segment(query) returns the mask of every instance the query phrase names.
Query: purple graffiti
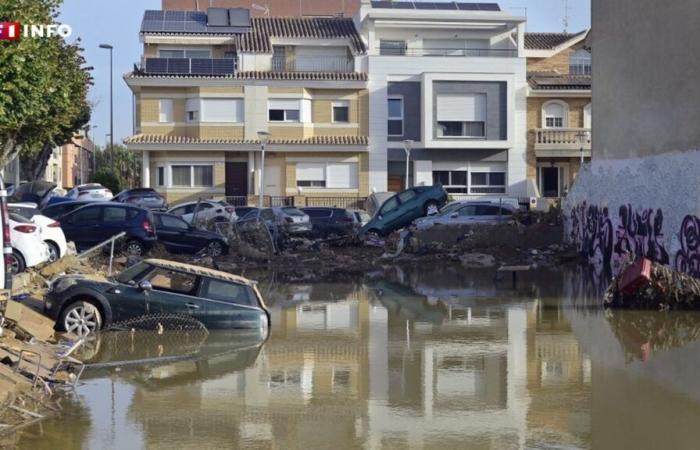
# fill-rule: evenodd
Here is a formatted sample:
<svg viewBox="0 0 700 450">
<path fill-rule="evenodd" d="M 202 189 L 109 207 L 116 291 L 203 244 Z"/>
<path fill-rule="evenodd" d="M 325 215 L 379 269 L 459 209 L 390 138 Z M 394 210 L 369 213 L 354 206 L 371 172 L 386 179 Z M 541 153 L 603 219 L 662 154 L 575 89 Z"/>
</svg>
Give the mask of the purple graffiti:
<svg viewBox="0 0 700 450">
<path fill-rule="evenodd" d="M 616 242 L 614 248 L 615 254 L 621 257 L 630 256 L 634 259 L 644 257 L 661 264 L 670 264 L 669 256 L 663 243 L 663 212 L 658 208 L 654 214 L 653 209 L 643 209 L 635 211 L 630 205 L 622 205 L 619 209 L 619 216 L 620 222 L 616 231 Z"/>
<path fill-rule="evenodd" d="M 676 270 L 680 271 L 697 278 L 700 278 L 700 218 L 688 214 L 683 220 L 679 234 L 680 248 L 676 255 L 675 260 Z"/>
<path fill-rule="evenodd" d="M 595 205 L 589 205 L 585 202 L 571 209 L 571 221 L 572 225 L 571 238 L 577 243 L 579 252 L 581 255 L 589 259 L 595 257 L 597 253 L 602 257 L 602 261 L 605 265 L 609 265 L 612 257 L 613 241 L 613 230 L 612 223 L 609 217 L 608 208 L 605 207 L 601 208 Z"/>
</svg>

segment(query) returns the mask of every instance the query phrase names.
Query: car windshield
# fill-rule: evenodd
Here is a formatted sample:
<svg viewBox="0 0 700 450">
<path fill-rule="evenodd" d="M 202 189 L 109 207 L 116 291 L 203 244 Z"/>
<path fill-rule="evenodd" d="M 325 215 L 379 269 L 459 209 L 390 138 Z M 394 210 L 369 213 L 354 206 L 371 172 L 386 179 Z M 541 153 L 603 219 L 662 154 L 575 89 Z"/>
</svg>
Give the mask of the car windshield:
<svg viewBox="0 0 700 450">
<path fill-rule="evenodd" d="M 398 198 L 399 197 L 395 196 L 386 201 L 381 208 L 379 212 L 381 214 L 385 214 L 397 208 L 398 206 Z"/>
<path fill-rule="evenodd" d="M 116 281 L 120 283 L 129 284 L 130 281 L 135 280 L 139 278 L 144 274 L 149 271 L 154 267 L 144 262 L 140 262 L 130 267 L 123 271 L 116 277 Z"/>
<path fill-rule="evenodd" d="M 285 208 L 281 208 L 282 212 L 290 216 L 304 216 L 305 214 L 304 212 L 296 208 L 292 207 L 283 207 Z"/>
</svg>

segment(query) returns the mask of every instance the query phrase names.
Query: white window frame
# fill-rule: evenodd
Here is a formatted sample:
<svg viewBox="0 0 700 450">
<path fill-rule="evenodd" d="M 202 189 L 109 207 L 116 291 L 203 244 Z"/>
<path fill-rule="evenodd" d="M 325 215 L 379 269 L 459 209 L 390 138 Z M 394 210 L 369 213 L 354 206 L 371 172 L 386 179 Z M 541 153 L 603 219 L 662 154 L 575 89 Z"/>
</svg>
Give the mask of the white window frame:
<svg viewBox="0 0 700 450">
<path fill-rule="evenodd" d="M 466 168 L 458 168 L 446 169 L 434 168 L 431 173 L 434 179 L 434 172 L 448 172 L 448 184 L 443 186 L 448 193 L 452 193 L 460 195 L 464 195 L 468 194 L 469 190 L 469 181 L 471 172 Z M 453 184 L 452 175 L 453 172 L 464 172 L 466 175 L 466 184 L 462 185 L 457 184 Z M 467 192 L 458 192 L 450 191 L 450 189 L 463 189 Z"/>
<path fill-rule="evenodd" d="M 507 170 L 492 170 L 483 168 L 475 167 L 470 170 L 468 177 L 469 189 L 469 193 L 472 195 L 486 195 L 503 194 L 507 193 L 508 179 L 508 174 Z M 472 183 L 472 176 L 478 173 L 482 173 L 487 175 L 487 184 L 483 185 L 476 185 Z M 490 185 L 490 177 L 492 173 L 504 174 L 504 185 Z M 473 188 L 490 188 L 497 189 L 503 188 L 503 192 L 473 192 Z"/>
<path fill-rule="evenodd" d="M 305 106 L 302 102 L 306 99 L 293 98 L 295 99 L 269 99 L 267 107 L 267 119 L 268 123 L 303 123 L 305 118 L 304 110 Z M 272 108 L 270 104 L 276 101 L 292 101 L 297 102 L 296 108 Z M 284 120 L 270 120 L 270 111 L 277 110 L 283 111 Z M 298 111 L 298 119 L 288 119 L 288 111 Z"/>
<path fill-rule="evenodd" d="M 166 187 L 167 185 L 167 167 L 164 165 L 157 165 L 156 168 L 156 172 L 155 183 L 157 187 Z M 161 168 L 163 175 L 161 180 L 160 174 Z"/>
<path fill-rule="evenodd" d="M 387 135 L 391 137 L 397 137 L 404 136 L 405 130 L 405 122 L 404 118 L 405 114 L 404 107 L 405 109 L 405 104 L 403 96 L 397 95 L 390 95 L 387 99 Z M 401 113 L 400 117 L 396 116 L 391 116 L 389 112 L 389 102 L 392 100 L 399 100 L 401 103 Z M 400 119 L 401 123 L 401 134 L 389 134 L 388 127 L 389 129 L 389 121 L 395 121 Z"/>
<path fill-rule="evenodd" d="M 174 116 L 174 99 L 159 99 L 159 118 L 158 123 L 175 123 Z M 165 105 L 169 105 L 169 107 L 165 107 Z"/>
<path fill-rule="evenodd" d="M 580 48 L 574 52 L 570 55 L 569 64 L 569 71 L 570 75 L 591 75 L 592 71 L 592 56 L 590 52 L 583 48 Z M 572 70 L 573 68 L 577 68 L 577 70 Z"/>
<path fill-rule="evenodd" d="M 167 188 L 182 189 L 212 189 L 216 186 L 215 175 L 215 163 L 211 162 L 199 162 L 195 163 L 185 162 L 173 162 L 168 165 L 168 169 L 166 170 L 167 184 Z M 172 171 L 173 166 L 190 166 L 190 186 L 178 185 L 173 185 L 172 180 L 173 180 Z M 201 186 L 195 185 L 194 167 L 204 166 L 211 167 L 212 171 L 212 184 L 208 186 Z"/>
<path fill-rule="evenodd" d="M 561 100 L 549 100 L 543 104 L 541 110 L 542 120 L 541 124 L 542 128 L 549 129 L 553 129 L 568 128 L 568 122 L 569 108 L 568 103 Z M 547 126 L 547 118 L 557 118 L 557 116 L 551 116 L 547 114 L 547 107 L 551 105 L 558 105 L 562 106 L 563 110 L 562 115 L 562 127 L 554 126 Z"/>
<path fill-rule="evenodd" d="M 350 102 L 347 100 L 336 100 L 331 103 L 331 123 L 350 123 Z M 335 113 L 335 108 L 347 108 L 347 121 L 340 121 L 336 120 Z"/>
<path fill-rule="evenodd" d="M 297 168 L 299 164 L 310 164 L 323 166 L 324 181 L 324 186 L 299 186 L 299 179 L 297 174 L 296 183 L 297 187 L 299 188 L 311 190 L 355 190 L 359 189 L 360 166 L 358 161 L 297 161 Z M 350 186 L 335 186 L 329 187 L 329 166 L 333 165 L 350 165 L 354 166 L 355 178 L 350 180 Z M 312 180 L 316 182 L 321 180 Z M 297 169 L 295 168 L 295 174 Z"/>
<path fill-rule="evenodd" d="M 202 123 L 241 123 L 245 121 L 244 116 L 245 114 L 244 109 L 245 107 L 243 98 L 201 98 L 199 101 L 199 121 Z M 207 101 L 216 102 L 220 102 L 224 101 L 235 102 L 236 106 L 231 112 L 232 113 L 230 119 L 226 120 L 205 120 Z"/>
</svg>

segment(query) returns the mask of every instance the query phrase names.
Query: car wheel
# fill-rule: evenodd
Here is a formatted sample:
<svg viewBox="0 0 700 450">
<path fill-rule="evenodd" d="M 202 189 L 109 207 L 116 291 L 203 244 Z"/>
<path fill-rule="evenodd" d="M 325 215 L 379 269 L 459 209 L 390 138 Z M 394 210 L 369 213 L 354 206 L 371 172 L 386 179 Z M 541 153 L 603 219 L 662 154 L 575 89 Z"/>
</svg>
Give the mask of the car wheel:
<svg viewBox="0 0 700 450">
<path fill-rule="evenodd" d="M 58 323 L 62 330 L 76 335 L 80 337 L 86 336 L 101 329 L 102 325 L 102 316 L 98 308 L 92 303 L 85 301 L 76 301 L 65 308 L 61 314 Z"/>
<path fill-rule="evenodd" d="M 46 241 L 49 251 L 49 258 L 48 262 L 51 263 L 56 261 L 61 258 L 60 257 L 60 252 L 59 248 L 56 243 Z"/>
<path fill-rule="evenodd" d="M 145 253 L 145 249 L 142 243 L 136 240 L 131 240 L 127 242 L 125 249 L 128 256 L 141 256 Z"/>
<path fill-rule="evenodd" d="M 207 253 L 211 256 L 218 257 L 216 256 L 221 256 L 224 252 L 224 248 L 223 244 L 219 241 L 211 241 L 207 246 Z"/>
<path fill-rule="evenodd" d="M 14 249 L 11 255 L 11 261 L 10 268 L 12 274 L 17 274 L 23 272 L 26 268 L 26 264 L 21 254 Z"/>
<path fill-rule="evenodd" d="M 424 213 L 426 216 L 431 215 L 437 214 L 438 210 L 438 206 L 437 202 L 433 201 L 428 201 L 424 206 Z"/>
<path fill-rule="evenodd" d="M 376 229 L 370 229 L 372 230 L 368 230 L 365 234 L 365 236 L 367 239 L 371 239 L 376 240 L 381 239 L 381 236 L 378 230 Z"/>
</svg>

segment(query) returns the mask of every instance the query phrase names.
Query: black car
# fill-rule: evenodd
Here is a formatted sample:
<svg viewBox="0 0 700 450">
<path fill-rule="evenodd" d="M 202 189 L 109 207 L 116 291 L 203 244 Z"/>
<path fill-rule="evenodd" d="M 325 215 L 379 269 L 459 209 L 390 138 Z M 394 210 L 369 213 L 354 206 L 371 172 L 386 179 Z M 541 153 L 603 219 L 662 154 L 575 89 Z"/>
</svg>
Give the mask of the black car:
<svg viewBox="0 0 700 450">
<path fill-rule="evenodd" d="M 199 321 L 208 329 L 251 329 L 264 331 L 267 335 L 269 327 L 269 314 L 255 283 L 239 276 L 191 265 L 155 259 L 147 259 L 128 268 L 112 280 L 96 280 L 77 275 L 67 275 L 52 281 L 44 303 L 44 309 L 48 316 L 56 320 L 56 329 L 82 336 L 115 323 L 142 316 L 168 314 L 191 317 Z"/>
<path fill-rule="evenodd" d="M 165 246 L 167 250 L 176 253 L 195 253 L 204 249 L 212 256 L 219 256 L 228 253 L 228 245 L 227 240 L 218 233 L 197 229 L 192 226 L 179 217 L 172 214 L 160 213 L 153 213 L 156 226 L 157 240 Z"/>
<path fill-rule="evenodd" d="M 325 207 L 308 207 L 300 209 L 308 215 L 313 227 L 313 235 L 321 237 L 338 236 L 352 236 L 355 232 L 355 219 L 353 213 L 343 208 Z"/>
<path fill-rule="evenodd" d="M 55 203 L 44 207 L 41 211 L 41 214 L 52 219 L 57 220 L 69 213 L 77 209 L 90 204 L 95 203 L 91 201 L 69 201 L 67 202 Z"/>
<path fill-rule="evenodd" d="M 84 250 L 104 241 L 122 232 L 126 233 L 122 246 L 127 253 L 133 255 L 143 255 L 156 243 L 156 236 L 152 213 L 146 209 L 128 205 L 109 202 L 91 203 L 61 217 L 60 222 L 67 241 L 73 241 L 78 250 Z"/>
<path fill-rule="evenodd" d="M 144 208 L 154 210 L 163 211 L 167 209 L 167 203 L 164 197 L 152 188 L 135 188 L 133 189 L 125 190 L 113 197 L 112 201 L 120 203 L 125 203 L 130 204 Z"/>
</svg>

